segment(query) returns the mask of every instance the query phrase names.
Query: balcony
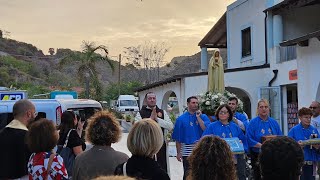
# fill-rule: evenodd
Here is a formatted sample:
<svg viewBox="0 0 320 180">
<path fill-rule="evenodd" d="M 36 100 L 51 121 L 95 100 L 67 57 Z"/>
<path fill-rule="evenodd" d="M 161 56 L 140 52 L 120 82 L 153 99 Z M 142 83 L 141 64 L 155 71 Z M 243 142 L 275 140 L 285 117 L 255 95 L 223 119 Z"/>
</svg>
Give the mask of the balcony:
<svg viewBox="0 0 320 180">
<path fill-rule="evenodd" d="M 278 58 L 278 63 L 286 62 L 287 61 L 294 60 L 298 57 L 297 56 L 296 46 L 289 46 L 285 47 L 279 47 L 280 49 L 280 58 Z"/>
</svg>

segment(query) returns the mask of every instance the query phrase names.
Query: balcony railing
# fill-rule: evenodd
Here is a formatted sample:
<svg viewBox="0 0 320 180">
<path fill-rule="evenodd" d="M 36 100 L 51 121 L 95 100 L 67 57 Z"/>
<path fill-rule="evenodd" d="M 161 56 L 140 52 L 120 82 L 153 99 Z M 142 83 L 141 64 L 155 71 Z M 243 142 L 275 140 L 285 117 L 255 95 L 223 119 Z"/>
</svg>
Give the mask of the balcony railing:
<svg viewBox="0 0 320 180">
<path fill-rule="evenodd" d="M 296 59 L 297 57 L 297 55 L 296 46 L 290 46 L 286 47 L 280 47 L 280 62 L 284 62 Z"/>
</svg>

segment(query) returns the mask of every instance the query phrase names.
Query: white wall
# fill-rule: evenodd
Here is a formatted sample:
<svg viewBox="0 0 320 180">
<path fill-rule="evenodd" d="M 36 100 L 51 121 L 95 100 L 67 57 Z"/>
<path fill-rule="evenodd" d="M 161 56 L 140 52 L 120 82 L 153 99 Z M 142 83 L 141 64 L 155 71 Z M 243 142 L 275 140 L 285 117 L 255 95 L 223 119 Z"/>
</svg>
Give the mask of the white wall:
<svg viewBox="0 0 320 180">
<path fill-rule="evenodd" d="M 298 104 L 299 108 L 304 107 L 309 107 L 312 101 L 317 100 L 315 99 L 320 100 L 320 95 L 319 93 L 317 98 L 317 92 L 319 92 L 320 72 L 320 43 L 317 38 L 313 38 L 309 40 L 309 46 L 305 47 L 298 47 L 297 57 L 298 67 Z"/>
<path fill-rule="evenodd" d="M 145 95 L 149 92 L 153 92 L 156 94 L 157 100 L 157 105 L 158 107 L 163 109 L 166 110 L 166 107 L 162 107 L 163 98 L 165 94 L 169 91 L 173 91 L 176 95 L 178 100 L 179 107 L 183 100 L 181 100 L 180 81 L 175 81 L 177 82 L 174 82 L 166 84 L 156 87 L 139 92 L 140 105 L 140 109 L 142 107 Z M 179 109 L 180 111 L 180 108 Z"/>
<path fill-rule="evenodd" d="M 256 108 L 259 97 L 259 88 L 262 87 L 268 86 L 268 82 L 271 80 L 272 76 L 270 76 L 270 69 L 268 68 L 264 68 L 266 69 L 261 69 L 245 71 L 236 72 L 228 73 L 225 74 L 225 86 L 228 87 L 235 87 L 241 89 L 245 91 L 249 97 L 251 104 L 251 117 L 255 117 L 256 112 Z"/>
<path fill-rule="evenodd" d="M 231 72 L 225 73 L 225 87 L 233 87 L 238 88 L 246 92 L 250 100 L 251 104 L 251 113 L 252 117 L 255 117 L 256 111 L 255 107 L 256 107 L 258 101 L 259 87 L 267 86 L 269 81 L 271 80 L 272 76 L 270 76 L 270 71 L 268 67 L 264 69 L 251 70 L 245 71 Z M 193 95 L 198 95 L 207 91 L 207 74 L 202 76 L 190 77 L 185 78 L 185 99 Z M 186 103 L 182 104 L 186 106 Z"/>
<path fill-rule="evenodd" d="M 266 9 L 266 0 L 239 0 L 228 6 L 227 11 L 227 18 L 228 58 L 228 67 L 229 69 L 248 66 L 260 65 L 265 63 L 265 50 L 264 21 L 265 15 L 262 11 Z M 241 54 L 242 49 L 241 30 L 251 26 L 251 45 L 252 55 L 243 59 Z"/>
</svg>

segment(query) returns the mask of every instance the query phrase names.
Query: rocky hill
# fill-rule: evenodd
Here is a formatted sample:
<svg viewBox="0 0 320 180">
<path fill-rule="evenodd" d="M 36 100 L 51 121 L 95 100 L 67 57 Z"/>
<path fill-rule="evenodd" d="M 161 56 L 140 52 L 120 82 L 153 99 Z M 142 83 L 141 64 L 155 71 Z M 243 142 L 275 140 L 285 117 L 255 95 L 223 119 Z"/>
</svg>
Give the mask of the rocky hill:
<svg viewBox="0 0 320 180">
<path fill-rule="evenodd" d="M 63 68 L 59 67 L 59 62 L 65 54 L 72 52 L 70 49 L 57 49 L 56 55 L 44 55 L 43 52 L 33 45 L 6 38 L 0 38 L 0 86 L 5 86 L 24 87 L 21 85 L 51 87 L 82 87 L 84 86 L 77 81 L 77 63 Z M 123 82 L 135 80 L 143 83 L 148 82 L 146 74 L 154 76 L 153 81 L 163 80 L 171 77 L 175 75 L 199 72 L 200 66 L 200 53 L 189 56 L 181 56 L 173 58 L 171 61 L 164 66 L 159 68 L 154 68 L 152 72 L 148 72 L 144 69 L 138 69 L 132 65 L 128 64 L 120 67 L 121 73 L 121 81 Z M 118 82 L 119 66 L 117 61 L 113 61 L 115 68 L 113 73 L 111 69 L 107 64 L 103 63 L 97 64 L 97 69 L 100 74 L 100 78 L 105 86 L 107 86 L 111 83 Z M 224 60 L 226 59 L 226 50 L 221 50 L 221 53 Z M 209 51 L 208 58 L 209 60 L 212 55 L 212 51 Z"/>
</svg>

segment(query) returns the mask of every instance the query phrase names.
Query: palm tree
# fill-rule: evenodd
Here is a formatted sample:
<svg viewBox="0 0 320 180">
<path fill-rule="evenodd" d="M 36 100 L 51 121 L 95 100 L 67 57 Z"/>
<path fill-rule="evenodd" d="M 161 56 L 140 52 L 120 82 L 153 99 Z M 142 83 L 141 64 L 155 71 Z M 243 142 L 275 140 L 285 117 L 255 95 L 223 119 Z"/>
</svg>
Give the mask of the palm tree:
<svg viewBox="0 0 320 180">
<path fill-rule="evenodd" d="M 99 62 L 105 62 L 111 67 L 112 73 L 114 70 L 114 66 L 112 62 L 108 57 L 108 49 L 103 45 L 96 46 L 94 42 L 91 42 L 83 41 L 82 48 L 82 52 L 73 52 L 63 57 L 59 63 L 60 67 L 72 64 L 76 62 L 79 66 L 78 65 L 77 73 L 79 81 L 84 84 L 84 83 L 89 77 L 91 83 L 94 88 L 95 92 L 95 94 L 94 98 L 98 100 L 101 100 L 103 93 L 103 89 L 102 84 L 100 81 L 98 77 L 99 73 L 96 68 L 96 63 Z M 101 54 L 96 53 L 96 51 L 101 51 L 106 55 L 102 56 Z M 89 86 L 85 88 L 88 90 Z"/>
</svg>

